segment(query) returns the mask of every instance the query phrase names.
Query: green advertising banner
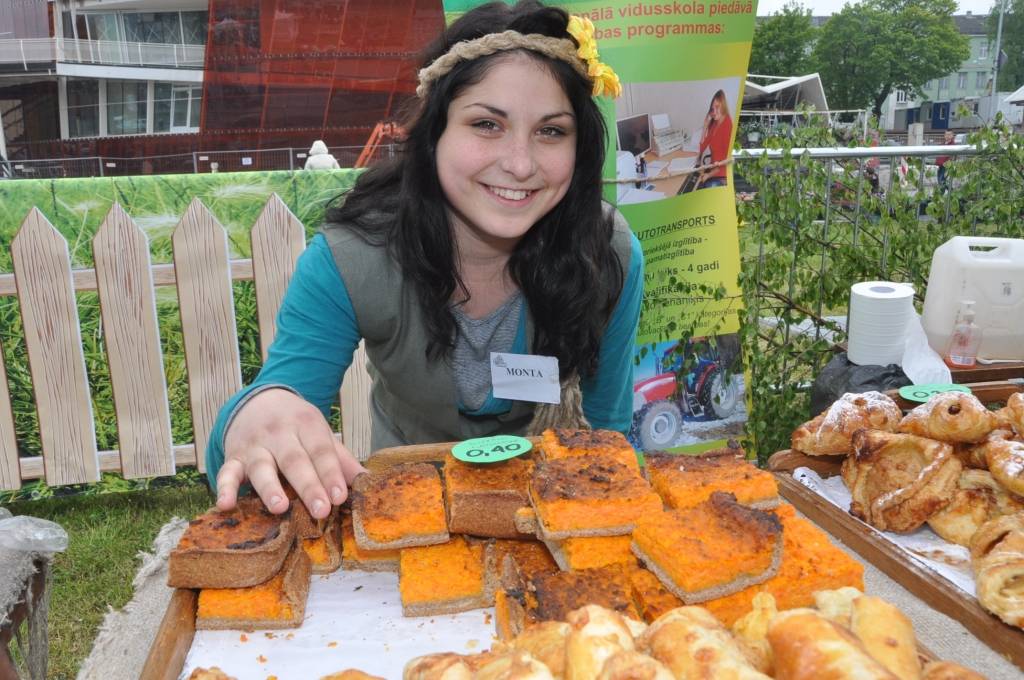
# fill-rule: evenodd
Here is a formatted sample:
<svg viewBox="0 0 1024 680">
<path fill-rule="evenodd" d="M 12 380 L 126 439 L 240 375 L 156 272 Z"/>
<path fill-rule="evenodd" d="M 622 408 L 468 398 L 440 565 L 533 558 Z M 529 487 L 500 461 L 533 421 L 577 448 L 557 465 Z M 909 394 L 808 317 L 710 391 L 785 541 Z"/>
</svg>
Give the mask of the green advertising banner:
<svg viewBox="0 0 1024 680">
<path fill-rule="evenodd" d="M 593 22 L 601 61 L 612 67 L 621 79 L 624 94 L 615 100 L 599 99 L 608 123 L 610 135 L 606 166 L 606 197 L 619 208 L 642 244 L 646 261 L 644 303 L 638 335 L 634 391 L 634 418 L 630 439 L 636 448 L 696 451 L 722 445 L 727 439 L 742 437 L 746 416 L 743 372 L 738 340 L 740 293 L 738 282 L 740 259 L 731 160 L 755 22 L 756 2 L 717 2 L 693 0 L 678 2 L 565 0 L 556 4 Z M 444 0 L 448 22 L 482 2 L 477 0 Z"/>
</svg>

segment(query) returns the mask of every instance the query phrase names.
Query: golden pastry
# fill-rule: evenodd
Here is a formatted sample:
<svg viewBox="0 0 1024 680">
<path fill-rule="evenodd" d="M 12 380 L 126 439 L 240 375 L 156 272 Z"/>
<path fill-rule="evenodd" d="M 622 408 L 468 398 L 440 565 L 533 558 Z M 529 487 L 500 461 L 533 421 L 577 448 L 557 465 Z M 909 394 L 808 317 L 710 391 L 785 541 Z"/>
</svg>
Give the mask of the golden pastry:
<svg viewBox="0 0 1024 680">
<path fill-rule="evenodd" d="M 775 597 L 771 593 L 762 592 L 755 595 L 751 603 L 752 607 L 751 611 L 737 620 L 732 626 L 733 633 L 751 664 L 760 671 L 771 676 L 773 669 L 771 650 L 767 640 L 767 630 L 770 622 L 778 613 Z"/>
<path fill-rule="evenodd" d="M 909 434 L 892 433 L 875 430 L 859 430 L 853 437 L 854 453 L 845 460 L 842 467 L 842 477 L 852 496 L 850 513 L 878 529 L 896 532 L 909 532 L 916 529 L 935 513 L 948 505 L 956 487 L 962 468 L 960 461 L 954 456 L 950 445 Z"/>
<path fill-rule="evenodd" d="M 661 663 L 648 655 L 635 651 L 621 651 L 606 660 L 597 680 L 674 680 L 673 674 Z"/>
<path fill-rule="evenodd" d="M 1005 515 L 989 521 L 976 532 L 970 547 L 978 600 L 983 607 L 1011 625 L 1024 628 L 1024 512 L 1011 515 Z"/>
<path fill-rule="evenodd" d="M 597 605 L 587 605 L 569 613 L 566 618 L 570 628 L 566 641 L 566 680 L 593 680 L 601 671 L 606 660 L 622 651 L 633 651 L 635 648 L 633 636 L 620 615 L 616 612 Z"/>
<path fill-rule="evenodd" d="M 437 653 L 414 658 L 407 662 L 403 671 L 403 680 L 473 680 L 473 671 L 465 656 L 453 653 Z"/>
<path fill-rule="evenodd" d="M 863 592 L 856 588 L 847 586 L 839 589 L 814 592 L 815 605 L 821 615 L 828 619 L 849 629 L 854 599 L 862 596 Z"/>
<path fill-rule="evenodd" d="M 961 461 L 965 467 L 984 470 L 988 470 L 987 453 L 990 447 L 995 443 L 1004 441 L 1019 440 L 1011 425 L 1002 424 L 990 432 L 981 443 L 963 443 L 954 445 L 954 452 Z"/>
<path fill-rule="evenodd" d="M 568 623 L 555 621 L 544 621 L 528 627 L 506 646 L 528 652 L 535 658 L 545 664 L 556 677 L 564 677 L 566 662 L 566 639 L 571 629 Z"/>
<path fill-rule="evenodd" d="M 687 606 L 671 610 L 653 622 L 637 641 L 638 647 L 665 665 L 678 680 L 703 680 L 707 678 L 729 678 L 733 680 L 768 680 L 769 676 L 762 673 L 752 666 L 731 634 L 712 614 L 702 607 Z"/>
<path fill-rule="evenodd" d="M 897 404 L 889 397 L 879 392 L 871 391 L 863 393 L 846 393 L 824 412 L 797 428 L 792 434 L 791 449 L 810 455 L 845 455 L 851 451 L 851 437 L 856 430 L 863 428 L 894 431 L 902 418 L 902 413 Z"/>
<path fill-rule="evenodd" d="M 767 636 L 772 649 L 777 680 L 846 680 L 850 678 L 861 680 L 897 680 L 897 676 L 870 655 L 857 637 L 841 626 L 812 611 L 790 611 L 794 613 L 783 612 L 772 621 Z"/>
<path fill-rule="evenodd" d="M 945 392 L 934 395 L 924 404 L 914 409 L 903 418 L 898 428 L 899 432 L 917 435 L 949 443 L 970 443 L 983 441 L 989 433 L 999 425 L 998 419 L 972 394 L 957 392 Z"/>
<path fill-rule="evenodd" d="M 953 496 L 950 504 L 930 517 L 928 523 L 935 533 L 947 541 L 964 546 L 969 546 L 971 539 L 980 526 L 993 517 L 1020 509 L 1024 509 L 1024 505 L 1012 499 L 987 470 L 972 470 L 963 470 L 958 481 L 958 487 Z"/>
<path fill-rule="evenodd" d="M 915 635 L 912 623 L 900 609 L 880 598 L 866 595 L 856 598 L 852 603 L 851 624 L 850 629 L 861 641 L 868 652 L 872 656 L 901 680 L 917 680 L 921 672 L 921 666 L 918 655 Z"/>
<path fill-rule="evenodd" d="M 989 470 L 997 481 L 1010 492 L 1019 496 L 1024 496 L 1024 443 L 1017 441 L 1000 441 L 989 444 L 985 453 Z"/>
<path fill-rule="evenodd" d="M 473 676 L 473 680 L 554 680 L 554 677 L 548 667 L 524 650 L 512 650 L 507 653 L 495 655 L 489 660 L 478 667 Z"/>
<path fill-rule="evenodd" d="M 1024 436 L 1024 392 L 1018 392 L 1011 395 L 1007 401 L 1006 407 L 1000 410 L 1000 415 L 1004 421 L 1011 425 L 1019 436 Z"/>
</svg>

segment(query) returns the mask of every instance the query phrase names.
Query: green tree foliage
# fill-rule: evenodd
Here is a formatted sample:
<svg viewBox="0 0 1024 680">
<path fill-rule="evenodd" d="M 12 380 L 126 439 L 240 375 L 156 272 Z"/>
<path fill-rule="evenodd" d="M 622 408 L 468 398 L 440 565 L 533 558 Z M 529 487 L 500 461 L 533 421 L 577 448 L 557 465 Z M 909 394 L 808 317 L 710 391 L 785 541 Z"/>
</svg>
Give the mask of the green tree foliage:
<svg viewBox="0 0 1024 680">
<path fill-rule="evenodd" d="M 1024 0 L 1002 0 L 1005 4 L 1000 50 L 1007 55 L 1006 61 L 999 67 L 999 91 L 1014 91 L 1024 84 Z M 989 36 L 994 50 L 999 18 L 1000 0 L 996 0 L 989 15 Z"/>
<path fill-rule="evenodd" d="M 811 21 L 811 12 L 797 2 L 789 2 L 780 11 L 765 19 L 759 20 L 754 32 L 749 72 L 753 74 L 781 76 L 802 76 L 811 70 L 810 49 L 815 37 L 815 31 Z"/>
<path fill-rule="evenodd" d="M 969 55 L 969 42 L 958 31 L 952 17 L 956 7 L 955 0 L 867 0 L 857 5 L 848 4 L 821 28 L 813 53 L 831 108 L 860 108 L 870 106 L 876 116 L 881 116 L 881 107 L 890 94 L 897 89 L 920 94 L 923 83 L 955 71 Z"/>
</svg>

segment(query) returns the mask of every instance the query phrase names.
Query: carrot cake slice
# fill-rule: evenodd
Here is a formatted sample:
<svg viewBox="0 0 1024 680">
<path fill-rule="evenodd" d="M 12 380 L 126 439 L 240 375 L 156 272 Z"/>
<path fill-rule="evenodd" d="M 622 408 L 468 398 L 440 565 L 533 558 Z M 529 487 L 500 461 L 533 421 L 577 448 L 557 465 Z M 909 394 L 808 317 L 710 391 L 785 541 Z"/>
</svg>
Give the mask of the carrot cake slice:
<svg viewBox="0 0 1024 680">
<path fill-rule="evenodd" d="M 168 568 L 168 585 L 172 587 L 191 588 L 230 588 L 251 586 L 268 581 L 280 570 L 294 542 L 295 531 L 290 512 L 279 515 L 271 514 L 255 494 L 239 498 L 235 508 L 229 511 L 220 511 L 215 508 L 190 521 L 177 546 L 169 555 Z"/>
<path fill-rule="evenodd" d="M 524 535 L 516 529 L 515 514 L 518 509 L 529 505 L 528 489 L 532 465 L 531 458 L 519 457 L 496 463 L 484 464 L 465 463 L 449 455 L 445 458 L 444 471 L 445 496 L 449 531 L 483 537 L 502 538 L 518 538 Z"/>
<path fill-rule="evenodd" d="M 589 430 L 556 428 L 546 430 L 542 433 L 539 447 L 544 460 L 555 460 L 568 457 L 601 454 L 612 458 L 632 469 L 639 470 L 636 453 L 624 435 L 619 432 L 610 430 Z"/>
<path fill-rule="evenodd" d="M 446 521 L 441 481 L 437 469 L 427 462 L 396 465 L 378 472 L 360 474 L 354 481 L 352 492 L 353 528 L 357 544 L 364 550 L 383 550 L 445 543 L 449 537 Z"/>
<path fill-rule="evenodd" d="M 536 512 L 539 537 L 545 540 L 560 540 L 574 537 L 628 535 L 639 517 L 660 510 L 662 506 L 661 500 L 637 471 L 604 454 L 596 454 L 589 456 L 575 456 L 541 462 L 535 466 L 531 481 L 530 500 Z"/>
<path fill-rule="evenodd" d="M 310 582 L 311 566 L 309 558 L 302 549 L 295 548 L 289 554 L 280 572 L 266 583 L 242 588 L 204 589 L 200 591 L 197 603 L 196 628 L 204 630 L 231 629 L 244 630 L 292 628 L 300 626 L 303 620 Z"/>
<path fill-rule="evenodd" d="M 335 511 L 326 518 L 327 522 L 320 527 L 321 536 L 313 538 L 300 538 L 301 546 L 310 559 L 313 574 L 324 574 L 333 572 L 341 566 L 342 558 L 342 529 L 340 513 Z"/>
<path fill-rule="evenodd" d="M 773 595 L 779 610 L 815 606 L 814 593 L 823 590 L 834 590 L 848 586 L 864 591 L 863 565 L 831 542 L 826 533 L 809 521 L 797 516 L 794 507 L 788 504 L 782 504 L 773 512 L 782 522 L 784 547 L 782 561 L 777 575 L 762 583 L 751 586 L 733 594 L 705 602 L 701 604 L 714 614 L 724 625 L 729 626 L 753 609 L 753 597 L 762 591 Z"/>
<path fill-rule="evenodd" d="M 783 545 L 781 522 L 776 515 L 740 505 L 730 493 L 714 492 L 706 503 L 684 510 L 671 510 L 648 514 L 639 520 L 633 533 L 632 549 L 649 570 L 655 573 L 668 590 L 688 604 L 695 604 L 734 593 L 747 587 L 767 580 L 777 573 L 781 562 Z"/>
<path fill-rule="evenodd" d="M 666 588 L 654 573 L 646 569 L 638 568 L 630 572 L 630 581 L 633 597 L 638 610 L 646 622 L 650 623 L 672 609 L 683 606 L 683 602 Z"/>
<path fill-rule="evenodd" d="M 493 560 L 493 546 L 490 542 L 468 541 L 462 536 L 456 536 L 447 543 L 402 549 L 400 557 L 399 584 L 403 613 L 407 617 L 447 614 L 487 607 L 493 605 L 495 588 Z"/>
<path fill-rule="evenodd" d="M 637 560 L 631 549 L 631 538 L 628 534 L 620 536 L 606 536 L 571 538 L 558 542 L 552 541 L 548 542 L 548 548 L 562 570 L 578 570 L 602 567 L 615 564 L 631 567 L 637 566 Z"/>
<path fill-rule="evenodd" d="M 532 579 L 525 595 L 527 618 L 532 621 L 564 621 L 568 613 L 588 604 L 598 604 L 635 620 L 641 620 L 632 597 L 629 574 L 620 564 L 606 567 L 576 571 L 562 571 L 538 575 Z"/>
<path fill-rule="evenodd" d="M 741 504 L 761 509 L 769 509 L 779 504 L 778 487 L 774 476 L 736 455 L 689 456 L 659 451 L 645 454 L 646 473 L 651 485 L 669 507 L 680 510 L 693 507 L 707 500 L 716 490 L 732 493 Z"/>
<path fill-rule="evenodd" d="M 359 547 L 355 539 L 351 514 L 346 512 L 341 515 L 342 570 L 379 571 L 398 572 L 399 562 L 400 551 L 396 549 L 388 550 L 364 550 Z"/>
</svg>

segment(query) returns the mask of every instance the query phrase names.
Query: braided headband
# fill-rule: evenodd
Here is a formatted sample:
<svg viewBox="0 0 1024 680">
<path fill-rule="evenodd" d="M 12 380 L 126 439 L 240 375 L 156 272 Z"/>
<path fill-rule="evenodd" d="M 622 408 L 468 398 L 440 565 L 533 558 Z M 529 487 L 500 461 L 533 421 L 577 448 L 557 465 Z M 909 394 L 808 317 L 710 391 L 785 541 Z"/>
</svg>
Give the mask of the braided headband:
<svg viewBox="0 0 1024 680">
<path fill-rule="evenodd" d="M 490 34 L 478 38 L 457 43 L 446 53 L 418 72 L 419 83 L 416 93 L 419 98 L 425 98 L 434 82 L 448 73 L 460 62 L 472 60 L 499 52 L 520 49 L 527 49 L 570 64 L 580 75 L 592 81 L 594 96 L 605 94 L 616 97 L 621 94 L 622 88 L 617 76 L 611 68 L 599 61 L 594 34 L 594 27 L 590 20 L 582 17 L 571 16 L 566 30 L 578 43 L 579 47 L 567 38 L 558 38 L 536 34 L 523 34 L 513 30 Z"/>
</svg>

